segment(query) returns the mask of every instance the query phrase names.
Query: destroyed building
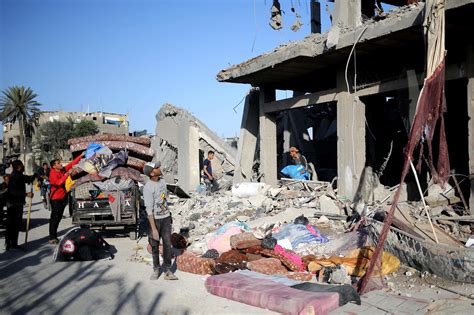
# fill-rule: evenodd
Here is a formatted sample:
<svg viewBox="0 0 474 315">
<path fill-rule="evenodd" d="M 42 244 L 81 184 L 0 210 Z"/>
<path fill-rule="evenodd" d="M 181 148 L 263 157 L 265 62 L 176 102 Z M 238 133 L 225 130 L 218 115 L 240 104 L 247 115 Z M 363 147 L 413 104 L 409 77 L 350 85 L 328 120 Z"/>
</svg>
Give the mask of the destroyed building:
<svg viewBox="0 0 474 315">
<path fill-rule="evenodd" d="M 235 164 L 235 160 L 236 150 L 218 136 L 203 123 L 186 110 L 174 106 L 170 104 L 164 104 L 156 115 L 157 124 L 156 131 L 156 140 L 153 145 L 155 150 L 157 159 L 161 161 L 167 182 L 172 184 L 176 184 L 185 192 L 191 192 L 196 190 L 200 184 L 202 164 L 209 150 L 215 151 L 215 157 L 213 161 L 213 171 L 221 188 L 229 188 L 231 183 Z"/>
<path fill-rule="evenodd" d="M 320 180 L 329 181 L 337 177 L 338 194 L 352 200 L 355 196 L 364 167 L 370 166 L 374 172 L 379 172 L 381 185 L 393 186 L 399 183 L 404 159 L 404 151 L 426 70 L 426 43 L 424 29 L 425 2 L 421 1 L 387 0 L 382 2 L 397 6 L 389 12 L 379 13 L 367 7 L 367 0 L 346 1 L 336 0 L 332 14 L 332 26 L 326 34 L 314 33 L 299 41 L 280 46 L 269 52 L 223 70 L 217 74 L 217 81 L 248 84 L 252 86 L 245 105 L 238 150 L 234 182 L 250 181 L 256 155 L 260 163 L 261 180 L 275 187 L 279 178 L 279 171 L 287 163 L 289 148 L 296 145 L 315 167 Z M 445 2 L 445 19 L 446 57 L 445 86 L 447 110 L 444 116 L 451 172 L 457 174 L 462 192 L 470 208 L 474 209 L 474 120 L 474 43 L 471 35 L 474 27 L 470 19 L 474 11 L 474 0 L 451 0 Z M 293 91 L 293 98 L 276 99 L 277 91 Z M 415 180 L 407 177 L 407 184 Z"/>
</svg>

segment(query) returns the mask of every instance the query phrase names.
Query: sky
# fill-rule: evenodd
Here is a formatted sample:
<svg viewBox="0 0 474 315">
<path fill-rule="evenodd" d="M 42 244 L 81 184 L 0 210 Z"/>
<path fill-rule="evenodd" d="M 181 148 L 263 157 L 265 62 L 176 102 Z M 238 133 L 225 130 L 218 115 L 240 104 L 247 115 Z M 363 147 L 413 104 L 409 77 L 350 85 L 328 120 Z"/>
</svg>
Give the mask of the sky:
<svg viewBox="0 0 474 315">
<path fill-rule="evenodd" d="M 129 114 L 130 131 L 146 129 L 153 135 L 156 127 L 155 116 L 162 104 L 169 103 L 187 109 L 221 137 L 239 136 L 244 97 L 251 86 L 244 84 L 219 83 L 215 78 L 218 72 L 234 64 L 238 64 L 289 42 L 302 39 L 310 34 L 309 6 L 310 0 L 280 0 L 283 12 L 283 30 L 275 31 L 268 25 L 272 0 L 0 0 L 0 91 L 15 85 L 31 87 L 38 95 L 37 99 L 42 105 L 41 110 L 88 111 L 99 111 Z M 303 27 L 297 32 L 290 31 L 290 26 L 295 20 L 295 14 L 291 9 L 292 5 L 301 16 Z M 329 28 L 329 20 L 324 1 L 321 1 L 323 32 Z"/>
</svg>

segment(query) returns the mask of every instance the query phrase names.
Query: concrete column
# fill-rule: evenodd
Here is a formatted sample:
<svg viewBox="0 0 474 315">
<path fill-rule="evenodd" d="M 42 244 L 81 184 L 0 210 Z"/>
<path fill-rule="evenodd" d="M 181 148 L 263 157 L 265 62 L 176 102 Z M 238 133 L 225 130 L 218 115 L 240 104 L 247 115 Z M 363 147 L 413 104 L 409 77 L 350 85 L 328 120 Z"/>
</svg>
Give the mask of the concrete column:
<svg viewBox="0 0 474 315">
<path fill-rule="evenodd" d="M 338 44 L 341 27 L 345 27 L 354 28 L 362 24 L 361 13 L 362 7 L 360 2 L 364 0 L 335 0 L 334 8 L 332 18 L 332 25 L 330 30 L 328 34 L 326 45 L 328 48 L 332 48 Z"/>
<path fill-rule="evenodd" d="M 321 7 L 320 2 L 315 0 L 311 0 L 311 4 L 310 8 L 311 14 L 311 33 L 321 33 Z"/>
<path fill-rule="evenodd" d="M 238 145 L 236 160 L 236 165 L 234 173 L 233 182 L 234 184 L 246 181 L 251 182 L 252 171 L 255 155 L 257 140 L 259 129 L 259 118 L 260 114 L 259 101 L 259 91 L 253 88 L 246 97 L 242 120 Z"/>
<path fill-rule="evenodd" d="M 200 182 L 199 146 L 199 135 L 198 128 L 188 121 L 183 121 L 178 130 L 178 183 L 185 192 L 195 191 Z"/>
<path fill-rule="evenodd" d="M 419 97 L 420 91 L 419 85 L 416 74 L 415 70 L 407 70 L 407 78 L 409 97 L 410 102 L 409 105 L 409 114 L 408 112 L 409 125 L 407 129 L 408 134 L 410 132 L 413 121 L 416 111 L 417 102 Z"/>
<path fill-rule="evenodd" d="M 291 139 L 292 133 L 290 129 L 290 127 L 289 112 L 286 112 L 284 117 L 283 118 L 283 163 L 284 165 L 288 165 L 290 161 L 289 160 L 289 150 L 291 146 Z"/>
<path fill-rule="evenodd" d="M 471 191 L 469 201 L 470 214 L 474 214 L 474 45 L 468 46 L 466 62 L 467 66 L 468 82 L 467 89 L 468 115 L 469 119 L 468 121 L 468 125 L 469 163 L 469 167 L 470 183 Z"/>
<path fill-rule="evenodd" d="M 337 75 L 337 86 L 338 90 L 337 101 L 337 132 L 338 140 L 337 144 L 338 172 L 338 194 L 352 200 L 354 196 L 358 186 L 359 179 L 365 164 L 365 155 L 366 151 L 365 138 L 365 106 L 360 100 L 356 100 L 353 94 L 347 92 L 344 73 L 344 69 L 340 69 Z"/>
<path fill-rule="evenodd" d="M 260 88 L 259 106 L 260 110 L 259 121 L 260 151 L 261 170 L 263 174 L 263 182 L 274 187 L 277 185 L 277 149 L 276 136 L 277 138 L 276 122 L 274 116 L 264 113 L 264 104 L 276 100 L 276 94 L 274 89 Z"/>
</svg>

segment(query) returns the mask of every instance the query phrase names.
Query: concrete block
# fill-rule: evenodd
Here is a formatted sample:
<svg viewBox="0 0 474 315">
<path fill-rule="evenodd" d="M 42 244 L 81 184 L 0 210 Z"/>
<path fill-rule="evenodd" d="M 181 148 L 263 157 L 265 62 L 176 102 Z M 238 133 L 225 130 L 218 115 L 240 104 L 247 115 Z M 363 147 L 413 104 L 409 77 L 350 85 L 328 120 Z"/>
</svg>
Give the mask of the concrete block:
<svg viewBox="0 0 474 315">
<path fill-rule="evenodd" d="M 323 195 L 319 197 L 320 209 L 322 213 L 329 214 L 334 214 L 339 215 L 341 214 L 341 210 L 337 205 L 335 201 L 329 197 Z"/>
</svg>

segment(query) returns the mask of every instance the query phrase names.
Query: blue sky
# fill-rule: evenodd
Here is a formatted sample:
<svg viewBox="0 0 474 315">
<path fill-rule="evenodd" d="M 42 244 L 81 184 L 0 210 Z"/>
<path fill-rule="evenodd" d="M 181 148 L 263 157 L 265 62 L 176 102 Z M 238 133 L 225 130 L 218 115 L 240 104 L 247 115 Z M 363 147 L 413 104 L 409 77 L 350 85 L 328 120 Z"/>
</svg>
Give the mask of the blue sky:
<svg viewBox="0 0 474 315">
<path fill-rule="evenodd" d="M 282 44 L 301 39 L 310 34 L 309 19 L 309 0 L 280 0 L 284 14 L 284 30 L 274 31 L 268 25 L 272 0 L 45 0 L 0 0 L 0 90 L 15 85 L 29 86 L 37 93 L 44 110 L 87 111 L 100 111 L 126 113 L 130 115 L 130 131 L 145 129 L 153 133 L 156 125 L 155 116 L 161 105 L 167 102 L 185 108 L 193 113 L 219 135 L 228 137 L 238 135 L 240 126 L 243 103 L 234 112 L 233 107 L 239 103 L 249 89 L 249 85 L 220 83 L 214 78 L 219 71 L 233 64 L 239 63 L 268 51 Z M 288 29 L 295 19 L 295 13 L 291 12 L 291 2 L 302 17 L 303 27 L 295 33 Z M 323 30 L 328 29 L 329 21 L 322 0 Z"/>
</svg>

